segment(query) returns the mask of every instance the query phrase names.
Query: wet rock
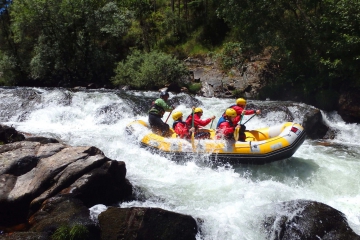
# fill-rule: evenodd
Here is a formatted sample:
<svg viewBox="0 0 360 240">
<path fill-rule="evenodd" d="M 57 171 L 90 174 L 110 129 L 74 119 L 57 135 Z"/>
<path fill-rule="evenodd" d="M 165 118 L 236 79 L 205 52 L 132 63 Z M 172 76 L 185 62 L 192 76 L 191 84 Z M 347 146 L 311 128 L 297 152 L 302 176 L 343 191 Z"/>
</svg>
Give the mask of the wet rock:
<svg viewBox="0 0 360 240">
<path fill-rule="evenodd" d="M 114 239 L 149 239 L 166 240 L 170 239 L 175 240 L 188 240 L 195 239 L 197 232 L 197 228 L 196 221 L 190 216 L 176 213 L 157 208 L 141 208 L 137 207 L 131 208 L 120 208 L 110 207 L 99 215 L 99 222 L 101 230 L 101 238 L 110 240 Z"/>
<path fill-rule="evenodd" d="M 28 231 L 33 232 L 45 233 L 50 236 L 58 229 L 63 226 L 69 227 L 70 229 L 75 226 L 83 226 L 87 229 L 87 233 L 85 233 L 86 239 L 99 239 L 100 234 L 99 229 L 96 225 L 90 218 L 90 213 L 88 208 L 84 206 L 80 200 L 69 197 L 54 197 L 45 201 L 42 205 L 39 211 L 38 211 L 29 219 L 29 223 L 31 226 Z"/>
<path fill-rule="evenodd" d="M 0 125 L 0 145 L 3 144 L 10 143 L 18 141 L 21 141 L 25 139 L 25 136 L 17 131 L 16 132 L 15 128 L 4 125 Z"/>
<path fill-rule="evenodd" d="M 100 166 L 90 171 L 83 175 L 67 188 L 66 188 L 61 191 L 61 195 L 67 195 L 82 200 L 86 207 L 90 207 L 97 204 L 103 204 L 108 205 L 123 201 L 127 199 L 131 196 L 132 192 L 132 186 L 129 181 L 125 178 L 126 174 L 126 170 L 125 163 L 120 161 L 111 160 L 113 161 L 107 161 Z"/>
<path fill-rule="evenodd" d="M 274 208 L 276 212 L 274 216 L 268 216 L 264 224 L 266 230 L 268 235 L 268 239 L 281 240 L 306 240 L 321 239 L 325 240 L 336 239 L 346 239 L 359 240 L 360 238 L 349 226 L 345 217 L 344 214 L 329 206 L 319 202 L 303 200 L 295 200 L 278 204 Z"/>
<path fill-rule="evenodd" d="M 340 96 L 339 99 L 338 113 L 342 117 L 344 121 L 352 123 L 359 123 L 360 121 L 360 100 L 359 91 L 356 89 L 348 89 L 350 90 L 343 91 Z"/>
<path fill-rule="evenodd" d="M 26 137 L 25 141 L 36 142 L 38 142 L 42 144 L 53 143 L 59 143 L 59 141 L 58 140 L 53 138 L 42 137 L 38 136 L 40 137 Z"/>
<path fill-rule="evenodd" d="M 125 179 L 126 171 L 125 163 L 120 161 L 111 160 L 104 155 L 102 151 L 94 147 L 73 147 L 60 143 L 49 143 L 43 144 L 39 142 L 29 141 L 22 141 L 0 146 L 0 230 L 13 225 L 26 222 L 28 215 L 37 211 L 43 202 L 52 197 L 59 195 L 82 199 L 88 208 L 94 204 L 111 204 L 122 200 L 132 195 L 132 185 Z"/>
<path fill-rule="evenodd" d="M 186 107 L 190 108 L 194 106 L 199 106 L 202 104 L 201 101 L 190 95 L 186 94 L 181 94 L 183 95 L 178 95 L 173 97 L 169 100 L 169 104 L 175 106 L 177 106 L 181 104 L 186 106 Z"/>
<path fill-rule="evenodd" d="M 12 232 L 11 234 L 1 235 L 0 236 L 0 240 L 47 240 L 51 237 L 49 235 L 45 233 L 29 232 Z"/>
<path fill-rule="evenodd" d="M 329 129 L 330 128 L 323 123 L 323 122 L 321 113 L 319 109 L 315 108 L 310 108 L 305 115 L 304 119 L 303 126 L 305 129 L 307 136 L 312 139 L 320 139 L 324 137 L 327 133 Z"/>
</svg>

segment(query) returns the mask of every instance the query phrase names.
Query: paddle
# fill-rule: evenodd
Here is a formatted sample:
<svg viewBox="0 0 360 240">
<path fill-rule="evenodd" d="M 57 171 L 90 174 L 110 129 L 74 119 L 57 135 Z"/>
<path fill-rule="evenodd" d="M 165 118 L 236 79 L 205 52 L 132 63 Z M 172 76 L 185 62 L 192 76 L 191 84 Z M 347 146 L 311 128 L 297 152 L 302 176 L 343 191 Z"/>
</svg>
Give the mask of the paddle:
<svg viewBox="0 0 360 240">
<path fill-rule="evenodd" d="M 256 114 L 256 113 L 248 119 L 244 124 L 244 125 L 253 118 Z"/>
<path fill-rule="evenodd" d="M 195 150 L 194 135 L 195 133 L 194 132 L 196 131 L 193 131 L 191 137 L 191 141 L 192 147 L 194 152 Z M 194 109 L 192 109 L 192 128 L 194 128 Z"/>
<path fill-rule="evenodd" d="M 173 110 L 169 113 L 169 114 L 165 122 L 166 124 Z"/>
<path fill-rule="evenodd" d="M 214 119 L 212 119 L 210 127 L 211 130 L 212 126 L 212 125 L 214 121 Z"/>
<path fill-rule="evenodd" d="M 239 135 L 240 127 L 238 128 L 236 127 L 234 131 L 234 137 L 235 141 L 238 141 L 239 137 Z M 240 126 L 243 119 L 243 118 L 245 114 L 245 107 L 242 112 L 240 120 L 238 125 Z"/>
</svg>

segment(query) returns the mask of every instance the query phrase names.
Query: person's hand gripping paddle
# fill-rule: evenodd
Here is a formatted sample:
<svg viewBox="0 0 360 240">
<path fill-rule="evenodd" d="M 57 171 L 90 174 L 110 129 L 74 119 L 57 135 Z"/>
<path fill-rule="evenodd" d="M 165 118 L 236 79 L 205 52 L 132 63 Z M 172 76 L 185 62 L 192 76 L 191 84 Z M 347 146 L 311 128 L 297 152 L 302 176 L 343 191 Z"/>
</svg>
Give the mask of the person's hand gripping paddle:
<svg viewBox="0 0 360 240">
<path fill-rule="evenodd" d="M 245 114 L 245 107 L 244 110 L 242 112 L 240 120 L 238 126 L 235 127 L 234 133 L 234 137 L 235 141 L 238 141 L 239 139 L 239 134 L 241 123 Z"/>
</svg>

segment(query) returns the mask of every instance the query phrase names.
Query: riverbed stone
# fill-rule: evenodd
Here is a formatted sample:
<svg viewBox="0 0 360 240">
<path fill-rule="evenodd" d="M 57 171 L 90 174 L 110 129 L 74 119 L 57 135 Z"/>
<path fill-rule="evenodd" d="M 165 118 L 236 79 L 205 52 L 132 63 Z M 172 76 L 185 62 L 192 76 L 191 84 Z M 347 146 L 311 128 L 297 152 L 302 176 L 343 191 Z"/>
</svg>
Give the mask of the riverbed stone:
<svg viewBox="0 0 360 240">
<path fill-rule="evenodd" d="M 320 239 L 324 240 L 345 239 L 359 240 L 360 236 L 353 231 L 349 225 L 343 213 L 325 204 L 319 202 L 306 200 L 295 200 L 277 204 L 274 208 L 277 214 L 278 215 L 267 217 L 264 223 L 269 239 L 280 240 L 307 240 Z"/>
<path fill-rule="evenodd" d="M 50 237 L 58 229 L 63 226 L 69 227 L 70 229 L 75 226 L 83 226 L 87 229 L 86 238 L 84 239 L 99 239 L 100 232 L 98 227 L 96 225 L 90 218 L 90 214 L 89 209 L 79 200 L 71 197 L 57 196 L 48 199 L 43 203 L 39 211 L 37 211 L 34 215 L 30 217 L 29 222 L 31 226 L 28 231 L 31 232 L 40 232 L 47 233 Z"/>
<path fill-rule="evenodd" d="M 3 144 L 19 141 L 24 140 L 25 138 L 25 136 L 17 131 L 16 132 L 15 128 L 0 124 L 0 145 Z"/>
<path fill-rule="evenodd" d="M 188 240 L 195 239 L 197 232 L 197 225 L 195 220 L 191 216 L 168 211 L 158 208 L 142 208 L 138 207 L 128 208 L 120 208 L 110 207 L 99 215 L 99 223 L 101 230 L 101 238 L 109 240 L 123 239 L 132 240 L 138 239 L 159 240 L 166 240 L 170 239 L 175 240 Z"/>
<path fill-rule="evenodd" d="M 61 143 L 37 142 L 33 138 L 32 141 L 23 141 L 0 145 L 0 230 L 9 228 L 14 225 L 26 223 L 28 216 L 38 211 L 44 201 L 54 196 L 72 197 L 73 199 L 84 200 L 83 205 L 88 208 L 95 204 L 113 204 L 128 198 L 132 195 L 132 187 L 129 181 L 125 178 L 126 174 L 126 167 L 124 162 L 110 159 L 105 156 L 102 151 L 95 147 L 91 146 L 79 146 L 73 147 Z"/>
</svg>

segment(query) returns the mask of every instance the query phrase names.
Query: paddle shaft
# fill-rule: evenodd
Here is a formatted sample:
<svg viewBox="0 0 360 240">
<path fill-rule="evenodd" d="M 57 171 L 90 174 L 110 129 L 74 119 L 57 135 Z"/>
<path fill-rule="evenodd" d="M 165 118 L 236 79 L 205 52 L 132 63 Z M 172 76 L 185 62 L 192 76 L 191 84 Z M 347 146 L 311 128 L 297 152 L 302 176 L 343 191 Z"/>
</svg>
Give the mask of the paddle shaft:
<svg viewBox="0 0 360 240">
<path fill-rule="evenodd" d="M 245 124 L 253 118 L 256 114 L 256 113 L 252 116 L 244 123 L 242 124 Z"/>
<path fill-rule="evenodd" d="M 193 150 L 195 150 L 194 135 L 195 134 L 193 130 L 191 137 L 191 142 Z M 192 110 L 192 128 L 194 128 L 194 110 Z"/>
<path fill-rule="evenodd" d="M 239 137 L 239 130 L 240 130 L 237 126 L 234 130 L 234 137 L 235 141 L 238 141 Z M 241 114 L 241 116 L 240 120 L 238 124 L 240 126 L 242 121 L 245 114 L 246 108 L 246 106 L 245 106 Z"/>
<path fill-rule="evenodd" d="M 166 124 L 173 110 L 169 113 L 169 114 L 165 122 Z"/>
</svg>

